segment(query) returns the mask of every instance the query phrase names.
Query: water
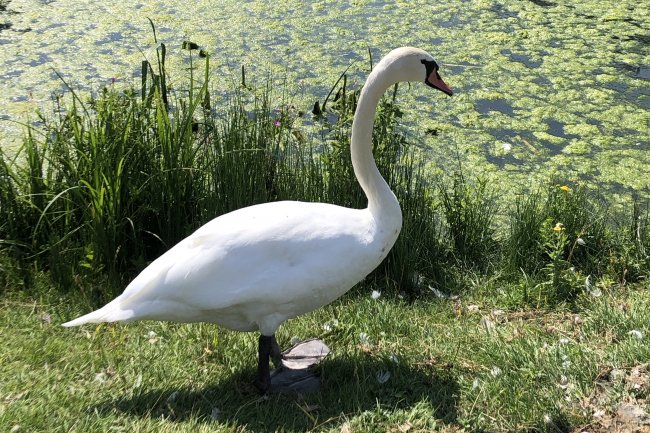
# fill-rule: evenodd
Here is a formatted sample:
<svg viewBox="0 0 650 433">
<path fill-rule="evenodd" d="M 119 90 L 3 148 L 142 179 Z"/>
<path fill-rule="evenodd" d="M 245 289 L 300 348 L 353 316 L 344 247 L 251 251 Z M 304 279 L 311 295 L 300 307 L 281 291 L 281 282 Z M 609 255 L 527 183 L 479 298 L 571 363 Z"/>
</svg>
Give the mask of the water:
<svg viewBox="0 0 650 433">
<path fill-rule="evenodd" d="M 3 148 L 16 146 L 22 127 L 16 122 L 33 122 L 35 110 L 50 113 L 52 94 L 66 91 L 55 70 L 77 89 L 96 91 L 105 85 L 136 85 L 142 58 L 155 58 L 153 35 L 147 17 L 155 22 L 158 39 L 168 46 L 171 71 L 182 76 L 187 66 L 187 53 L 180 50 L 182 40 L 192 40 L 212 54 L 214 92 L 227 91 L 237 79 L 241 65 L 247 66 L 248 79 L 261 84 L 270 70 L 279 83 L 289 83 L 285 97 L 308 112 L 317 97 L 322 99 L 344 69 L 356 61 L 350 72 L 359 86 L 369 67 L 371 53 L 374 63 L 394 46 L 415 45 L 430 50 L 442 65 L 442 75 L 456 91 L 453 99 L 432 93 L 423 86 L 403 87 L 399 97 L 407 111 L 405 123 L 412 126 L 412 136 L 429 149 L 432 171 L 454 165 L 457 158 L 499 183 L 528 183 L 529 178 L 554 173 L 570 179 L 590 179 L 617 190 L 650 188 L 648 144 L 650 135 L 650 45 L 645 31 L 650 25 L 650 9 L 644 2 L 623 0 L 613 3 L 593 0 L 558 2 L 536 0 L 515 2 L 451 0 L 447 2 L 413 1 L 321 1 L 307 2 L 206 0 L 193 2 L 192 6 L 168 0 L 145 2 L 98 2 L 87 0 L 12 0 L 0 15 L 0 142 Z M 625 160 L 625 170 L 615 169 Z"/>
</svg>

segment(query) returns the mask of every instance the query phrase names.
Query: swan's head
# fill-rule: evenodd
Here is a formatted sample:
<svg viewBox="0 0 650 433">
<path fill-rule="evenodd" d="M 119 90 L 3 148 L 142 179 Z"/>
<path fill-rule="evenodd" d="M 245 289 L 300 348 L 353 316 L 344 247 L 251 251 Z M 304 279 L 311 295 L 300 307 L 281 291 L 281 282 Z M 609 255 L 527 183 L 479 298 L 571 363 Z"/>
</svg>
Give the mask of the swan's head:
<svg viewBox="0 0 650 433">
<path fill-rule="evenodd" d="M 378 67 L 383 66 L 393 77 L 395 81 L 419 81 L 450 96 L 454 93 L 452 90 L 442 79 L 439 73 L 440 68 L 438 64 L 430 54 L 423 50 L 417 48 L 407 47 L 402 47 L 392 51 L 382 59 Z"/>
</svg>

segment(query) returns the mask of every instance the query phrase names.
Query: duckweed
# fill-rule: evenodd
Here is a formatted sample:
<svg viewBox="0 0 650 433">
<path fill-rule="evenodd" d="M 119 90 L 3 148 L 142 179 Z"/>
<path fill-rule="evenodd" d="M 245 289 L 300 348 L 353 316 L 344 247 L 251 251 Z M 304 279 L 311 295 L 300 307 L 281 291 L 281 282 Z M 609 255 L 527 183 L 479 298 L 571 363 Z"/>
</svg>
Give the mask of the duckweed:
<svg viewBox="0 0 650 433">
<path fill-rule="evenodd" d="M 497 186 L 527 185 L 532 177 L 556 174 L 568 180 L 582 180 L 612 192 L 634 190 L 647 196 L 650 189 L 650 93 L 648 83 L 650 45 L 644 32 L 650 24 L 650 5 L 635 0 L 546 2 L 450 1 L 443 4 L 421 0 L 402 2 L 355 1 L 291 2 L 251 2 L 221 1 L 218 8 L 211 1 L 196 1 L 192 9 L 172 2 L 141 3 L 76 1 L 36 2 L 29 0 L 12 0 L 8 8 L 17 13 L 0 12 L 0 22 L 10 22 L 0 30 L 0 120 L 1 146 L 16 146 L 23 131 L 19 122 L 34 121 L 36 112 L 52 113 L 51 95 L 65 90 L 54 69 L 76 88 L 94 91 L 115 81 L 119 85 L 137 85 L 138 66 L 143 57 L 153 57 L 153 39 L 146 18 L 152 18 L 170 51 L 179 50 L 183 40 L 191 39 L 212 54 L 212 63 L 221 79 L 213 80 L 215 94 L 231 89 L 241 65 L 245 65 L 252 80 L 270 74 L 281 78 L 296 105 L 306 109 L 327 93 L 342 71 L 352 63 L 351 80 L 359 86 L 371 63 L 395 46 L 412 45 L 428 48 L 442 63 L 442 74 L 457 93 L 452 99 L 433 94 L 419 86 L 403 87 L 398 97 L 407 111 L 404 120 L 423 144 L 432 172 L 459 161 L 475 171 L 490 173 Z M 190 64 L 177 60 L 169 68 L 183 71 Z M 560 133 L 552 130 L 553 121 L 562 125 Z M 434 136 L 424 133 L 431 128 L 440 132 Z M 426 100 L 426 109 L 412 100 Z M 504 152 L 502 143 L 508 143 L 511 150 Z M 184 58 L 171 52 L 170 59 Z"/>
</svg>

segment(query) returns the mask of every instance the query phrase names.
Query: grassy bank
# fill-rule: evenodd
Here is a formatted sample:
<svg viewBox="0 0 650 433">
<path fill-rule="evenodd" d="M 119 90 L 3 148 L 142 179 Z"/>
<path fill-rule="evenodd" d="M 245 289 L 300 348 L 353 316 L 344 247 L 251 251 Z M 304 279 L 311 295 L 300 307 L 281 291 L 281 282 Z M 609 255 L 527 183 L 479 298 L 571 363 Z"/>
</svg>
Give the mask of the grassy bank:
<svg viewBox="0 0 650 433">
<path fill-rule="evenodd" d="M 344 77 L 310 114 L 300 111 L 271 80 L 261 85 L 247 81 L 244 68 L 231 97 L 218 99 L 210 91 L 210 62 L 188 43 L 188 64 L 194 72 L 186 87 L 171 89 L 164 67 L 166 50 L 161 44 L 156 62 L 142 64 L 142 84 L 137 90 L 108 87 L 89 99 L 72 92 L 52 116 L 41 116 L 42 127 L 29 129 L 18 154 L 0 154 L 0 288 L 3 293 L 0 316 L 2 373 L 0 428 L 10 431 L 304 431 L 567 431 L 592 422 L 595 429 L 614 419 L 625 401 L 642 411 L 649 378 L 640 363 L 648 358 L 650 219 L 648 205 L 630 198 L 625 209 L 612 213 L 605 198 L 569 179 L 550 179 L 542 185 L 523 185 L 514 202 L 503 202 L 497 189 L 460 166 L 440 177 L 430 178 L 420 165 L 421 155 L 403 125 L 399 88 L 386 95 L 379 108 L 373 139 L 378 165 L 403 205 L 404 227 L 398 243 L 381 267 L 339 302 L 286 324 L 279 337 L 285 347 L 293 337 L 321 337 L 335 350 L 321 368 L 324 392 L 304 398 L 258 397 L 249 384 L 254 368 L 255 337 L 201 324 L 146 323 L 63 330 L 58 325 L 116 295 L 133 276 L 164 251 L 214 216 L 251 204 L 286 199 L 327 202 L 362 208 L 366 202 L 354 179 L 349 159 L 349 134 L 359 90 L 349 88 Z"/>
<path fill-rule="evenodd" d="M 12 431 L 73 432 L 133 431 L 180 432 L 264 432 L 271 431 L 384 432 L 388 431 L 491 432 L 609 432 L 608 426 L 638 425 L 617 415 L 623 410 L 645 411 L 650 377 L 641 363 L 649 358 L 650 287 L 609 289 L 600 297 L 581 296 L 569 310 L 504 309 L 503 294 L 486 280 L 478 280 L 471 294 L 455 300 L 423 299 L 413 304 L 387 294 L 373 300 L 369 292 L 350 294 L 330 306 L 291 321 L 280 329 L 279 344 L 286 347 L 293 338 L 321 337 L 334 351 L 319 368 L 323 383 L 321 392 L 304 397 L 276 396 L 260 398 L 251 384 L 255 371 L 256 335 L 231 332 L 206 324 L 182 325 L 154 322 L 81 328 L 69 331 L 58 324 L 86 310 L 57 294 L 38 299 L 19 295 L 4 297 L 0 304 L 1 375 L 0 429 Z"/>
</svg>

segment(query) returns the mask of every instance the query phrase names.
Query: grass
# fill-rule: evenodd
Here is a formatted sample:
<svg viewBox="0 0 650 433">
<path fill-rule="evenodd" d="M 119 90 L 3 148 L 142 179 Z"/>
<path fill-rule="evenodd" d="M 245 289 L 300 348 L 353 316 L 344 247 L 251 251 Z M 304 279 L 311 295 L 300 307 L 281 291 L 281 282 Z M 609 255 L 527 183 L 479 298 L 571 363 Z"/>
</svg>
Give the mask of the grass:
<svg viewBox="0 0 650 433">
<path fill-rule="evenodd" d="M 53 119 L 42 115 L 42 129 L 28 128 L 22 149 L 11 157 L 0 152 L 0 374 L 0 429 L 7 431 L 373 431 L 564 432 L 589 423 L 598 428 L 597 411 L 614 416 L 622 401 L 642 402 L 649 389 L 631 386 L 618 371 L 635 371 L 648 356 L 650 241 L 650 209 L 631 198 L 627 209 L 614 214 L 597 194 L 568 179 L 552 179 L 542 185 L 526 185 L 514 203 L 504 203 L 484 178 L 468 176 L 459 163 L 457 170 L 431 181 L 423 170 L 413 139 L 402 127 L 398 87 L 380 103 L 373 139 L 377 164 L 403 205 L 404 225 L 401 236 L 385 262 L 352 292 L 331 305 L 285 324 L 278 335 L 283 346 L 293 338 L 322 337 L 334 352 L 320 368 L 324 390 L 308 397 L 259 397 L 250 383 L 254 373 L 256 335 L 231 332 L 204 324 L 139 323 L 64 330 L 57 325 L 107 301 L 150 261 L 212 217 L 254 203 L 286 199 L 330 202 L 358 208 L 366 202 L 352 175 L 349 152 L 350 125 L 359 94 L 343 76 L 311 120 L 294 108 L 270 81 L 258 88 L 245 79 L 245 68 L 231 98 L 214 101 L 211 95 L 209 58 L 195 58 L 188 42 L 191 76 L 186 88 L 169 89 L 165 68 L 166 48 L 160 43 L 156 63 L 143 62 L 143 81 L 139 91 L 109 87 L 87 100 L 71 90 L 69 102 L 60 104 Z M 372 289 L 383 293 L 378 300 L 369 296 Z"/>
<path fill-rule="evenodd" d="M 279 335 L 280 345 L 287 346 L 292 338 L 321 337 L 334 351 L 319 368 L 323 384 L 321 392 L 303 397 L 289 396 L 260 397 L 251 385 L 255 372 L 256 334 L 230 332 L 208 324 L 176 324 L 156 322 L 64 329 L 58 325 L 86 309 L 53 291 L 41 290 L 40 300 L 18 293 L 4 297 L 0 306 L 0 351 L 2 382 L 0 386 L 0 430 L 9 431 L 17 424 L 22 431 L 78 432 L 111 431 L 304 431 L 413 431 L 549 431 L 569 431 L 567 426 L 587 425 L 596 409 L 614 413 L 619 403 L 649 391 L 646 387 L 631 392 L 603 382 L 602 375 L 613 369 L 629 369 L 649 359 L 650 287 L 608 289 L 601 297 L 581 297 L 571 310 L 501 309 L 502 300 L 478 289 L 458 300 L 422 299 L 415 303 L 384 295 L 374 300 L 369 293 L 352 293 L 331 305 L 283 325 Z M 611 388 L 608 399 L 593 403 L 591 399 L 604 387 Z M 639 340 L 630 332 L 639 331 L 644 336 Z M 377 379 L 389 372 L 385 384 Z M 359 338 L 362 332 L 368 335 L 366 343 Z"/>
<path fill-rule="evenodd" d="M 474 185 L 470 184 L 463 174 L 462 168 L 454 173 L 451 188 L 441 188 L 441 197 L 442 207 L 448 227 L 448 235 L 456 257 L 465 266 L 474 266 L 484 270 L 490 267 L 496 248 L 496 244 L 493 233 L 495 229 L 492 223 L 494 219 L 496 210 L 496 203 L 493 196 L 493 192 L 488 190 L 486 181 L 478 177 Z"/>
</svg>

